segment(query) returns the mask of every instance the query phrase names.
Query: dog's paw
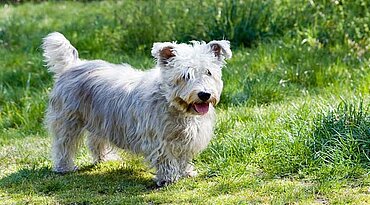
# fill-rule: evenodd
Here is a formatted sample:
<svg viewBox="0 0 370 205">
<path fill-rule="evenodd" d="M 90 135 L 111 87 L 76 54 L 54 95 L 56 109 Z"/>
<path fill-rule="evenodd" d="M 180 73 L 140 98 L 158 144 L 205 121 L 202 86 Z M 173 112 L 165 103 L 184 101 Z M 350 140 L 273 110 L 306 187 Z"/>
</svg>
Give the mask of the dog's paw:
<svg viewBox="0 0 370 205">
<path fill-rule="evenodd" d="M 52 170 L 56 173 L 61 174 L 63 174 L 61 175 L 66 174 L 72 172 L 78 171 L 79 167 L 78 169 L 78 166 L 75 166 L 71 167 L 56 167 Z"/>
<path fill-rule="evenodd" d="M 104 161 L 120 161 L 122 160 L 119 154 L 115 152 L 111 152 L 107 154 L 106 154 L 102 160 L 102 161 L 106 162 Z"/>
<path fill-rule="evenodd" d="M 183 174 L 184 177 L 195 177 L 199 174 L 198 173 L 195 169 L 193 165 L 189 164 L 188 165 L 186 169 Z"/>
<path fill-rule="evenodd" d="M 186 177 L 196 177 L 198 174 L 198 172 L 194 170 L 189 170 L 191 171 L 186 171 L 184 175 Z"/>
<path fill-rule="evenodd" d="M 173 183 L 172 181 L 168 180 L 160 180 L 156 182 L 156 184 L 158 188 L 163 187 L 165 187 Z"/>
<path fill-rule="evenodd" d="M 109 153 L 105 155 L 97 158 L 98 159 L 94 159 L 93 164 L 96 164 L 94 165 L 101 163 L 111 161 L 120 161 L 123 159 L 116 153 Z"/>
<path fill-rule="evenodd" d="M 157 177 L 159 176 L 155 177 L 154 181 L 156 182 L 157 187 L 164 187 L 169 185 L 175 182 L 179 179 L 179 176 L 175 177 L 167 177 L 169 176 L 165 177 L 167 176 L 163 177 Z"/>
</svg>

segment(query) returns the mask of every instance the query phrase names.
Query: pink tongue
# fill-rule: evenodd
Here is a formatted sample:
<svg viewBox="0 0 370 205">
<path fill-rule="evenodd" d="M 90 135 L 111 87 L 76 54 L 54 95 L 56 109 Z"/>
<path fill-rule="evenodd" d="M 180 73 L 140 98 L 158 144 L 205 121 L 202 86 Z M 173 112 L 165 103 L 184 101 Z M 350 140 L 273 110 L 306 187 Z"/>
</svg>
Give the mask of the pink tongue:
<svg viewBox="0 0 370 205">
<path fill-rule="evenodd" d="M 208 112 L 209 108 L 209 104 L 207 103 L 195 103 L 194 106 L 195 110 L 199 113 L 202 114 L 206 114 Z"/>
</svg>

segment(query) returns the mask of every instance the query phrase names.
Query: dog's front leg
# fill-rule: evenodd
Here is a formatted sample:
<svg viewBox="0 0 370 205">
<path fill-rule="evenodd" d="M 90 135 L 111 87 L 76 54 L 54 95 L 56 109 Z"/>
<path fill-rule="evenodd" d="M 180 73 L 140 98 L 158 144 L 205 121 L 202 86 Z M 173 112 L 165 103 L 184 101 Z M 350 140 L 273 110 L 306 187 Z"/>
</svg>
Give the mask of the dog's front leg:
<svg viewBox="0 0 370 205">
<path fill-rule="evenodd" d="M 161 160 L 157 165 L 157 169 L 155 181 L 156 181 L 157 186 L 162 187 L 162 186 L 166 186 L 176 181 L 182 176 L 181 174 L 181 170 L 179 161 L 176 158 L 172 157 L 165 157 L 167 158 Z"/>
</svg>

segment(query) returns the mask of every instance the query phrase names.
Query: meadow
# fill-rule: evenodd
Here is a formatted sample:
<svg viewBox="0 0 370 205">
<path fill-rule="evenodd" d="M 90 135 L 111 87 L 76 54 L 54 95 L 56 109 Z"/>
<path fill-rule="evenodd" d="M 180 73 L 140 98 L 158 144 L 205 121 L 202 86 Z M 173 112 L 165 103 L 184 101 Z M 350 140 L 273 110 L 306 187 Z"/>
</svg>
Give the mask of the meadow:
<svg viewBox="0 0 370 205">
<path fill-rule="evenodd" d="M 0 1 L 0 204 L 370 204 L 370 23 L 370 1 L 364 0 L 345 1 L 341 0 L 294 1 L 286 0 L 256 0 L 236 1 L 232 0 L 172 1 L 159 0 L 149 1 Z M 51 169 L 50 150 L 51 139 L 44 127 L 43 119 L 53 79 L 44 66 L 40 45 L 43 37 L 54 30 L 64 34 L 78 50 L 81 58 L 90 59 L 101 59 L 116 63 L 126 62 L 140 69 L 146 69 L 155 65 L 150 53 L 152 43 L 162 41 L 186 42 L 196 40 L 229 39 L 232 46 L 233 56 L 223 70 L 224 90 L 217 111 L 218 116 L 214 137 L 206 150 L 195 158 L 194 162 L 200 176 L 181 180 L 175 184 L 158 189 L 153 182 L 153 173 L 139 157 L 121 151 L 123 161 L 102 163 L 91 167 L 91 159 L 86 147 L 78 154 L 77 163 L 81 168 L 78 172 L 64 175 L 54 174 Z"/>
</svg>

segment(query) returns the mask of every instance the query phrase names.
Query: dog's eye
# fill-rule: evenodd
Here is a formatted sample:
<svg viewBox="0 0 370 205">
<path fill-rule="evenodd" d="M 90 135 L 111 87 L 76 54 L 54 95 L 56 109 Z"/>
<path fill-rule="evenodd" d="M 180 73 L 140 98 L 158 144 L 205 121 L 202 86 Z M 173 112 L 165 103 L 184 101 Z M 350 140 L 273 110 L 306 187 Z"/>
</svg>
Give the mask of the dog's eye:
<svg viewBox="0 0 370 205">
<path fill-rule="evenodd" d="M 207 74 L 208 76 L 212 76 L 212 72 L 211 74 L 210 70 L 207 69 Z"/>
</svg>

